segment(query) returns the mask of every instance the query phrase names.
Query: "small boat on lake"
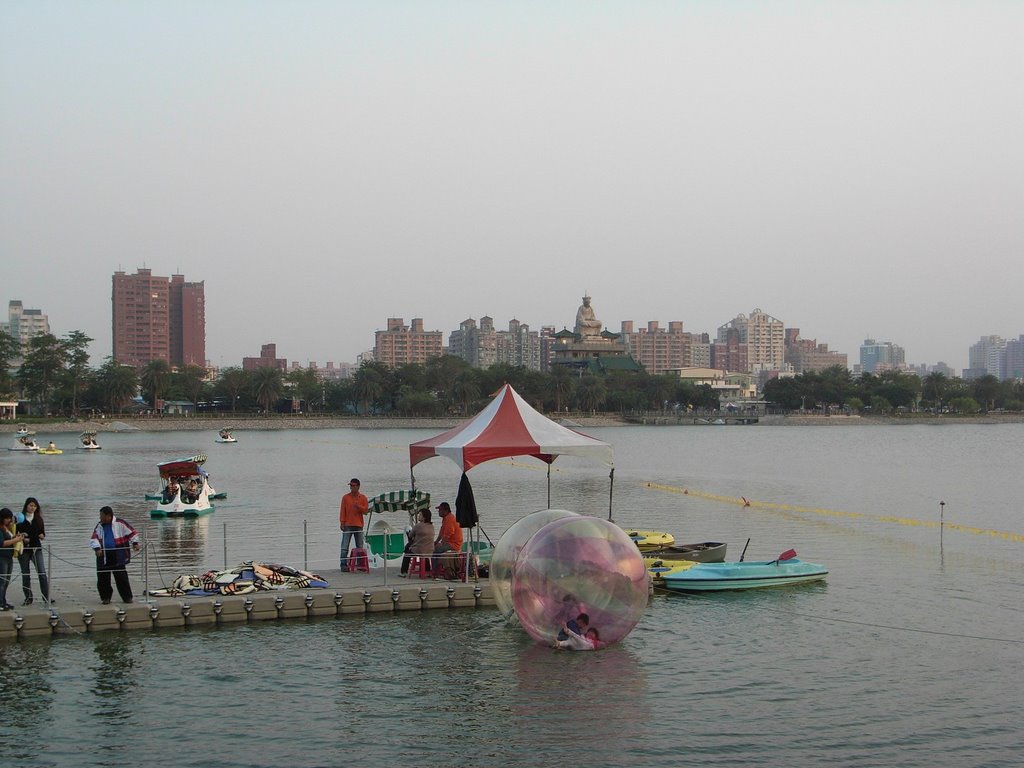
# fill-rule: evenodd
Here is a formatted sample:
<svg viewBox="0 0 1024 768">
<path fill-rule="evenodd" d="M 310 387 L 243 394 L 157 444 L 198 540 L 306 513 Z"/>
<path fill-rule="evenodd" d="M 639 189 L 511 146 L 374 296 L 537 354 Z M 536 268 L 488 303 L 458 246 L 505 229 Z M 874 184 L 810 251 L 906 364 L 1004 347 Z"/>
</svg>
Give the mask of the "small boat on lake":
<svg viewBox="0 0 1024 768">
<path fill-rule="evenodd" d="M 146 499 L 157 501 L 156 507 L 150 511 L 151 518 L 158 519 L 174 517 L 198 517 L 214 512 L 214 505 L 210 502 L 217 495 L 210 483 L 208 473 L 201 467 L 208 459 L 203 453 L 190 457 L 172 460 L 158 464 L 158 469 L 163 489 L 158 494 L 147 494 Z"/>
<path fill-rule="evenodd" d="M 58 448 L 51 440 L 47 447 L 43 448 L 38 448 L 36 451 L 37 455 L 61 455 L 63 452 L 63 450 Z"/>
<path fill-rule="evenodd" d="M 23 437 L 28 436 L 36 434 L 30 430 L 26 424 L 19 424 L 15 434 L 18 437 Z"/>
<path fill-rule="evenodd" d="M 691 592 L 720 591 L 783 586 L 821 580 L 828 574 L 828 569 L 823 565 L 798 560 L 794 550 L 789 550 L 774 561 L 748 561 L 713 563 L 697 563 L 686 570 L 664 574 L 661 585 L 672 591 Z"/>
<path fill-rule="evenodd" d="M 96 442 L 96 432 L 83 432 L 80 436 L 80 443 L 77 447 L 78 449 L 91 450 L 99 450 L 103 447 Z"/>
<path fill-rule="evenodd" d="M 30 435 L 21 435 L 15 442 L 14 446 L 8 448 L 9 451 L 37 452 L 39 448 Z"/>
<path fill-rule="evenodd" d="M 231 428 L 222 428 L 219 432 L 215 442 L 220 443 L 238 443 L 237 439 L 232 435 L 233 429 Z"/>
<path fill-rule="evenodd" d="M 644 556 L 643 561 L 655 587 L 664 587 L 664 578 L 668 575 L 679 573 L 690 569 L 698 565 L 694 561 L 680 560 L 669 560 L 656 557 Z"/>
<path fill-rule="evenodd" d="M 696 562 L 724 562 L 726 555 L 727 544 L 719 542 L 703 542 L 695 544 L 673 545 L 658 550 L 654 550 L 644 553 L 650 556 L 660 558 L 667 561 L 684 560 Z"/>
<path fill-rule="evenodd" d="M 650 552 L 664 549 L 673 545 L 675 540 L 673 535 L 665 532 L 646 530 L 641 530 L 630 528 L 624 529 L 629 537 L 634 541 L 641 552 Z"/>
</svg>

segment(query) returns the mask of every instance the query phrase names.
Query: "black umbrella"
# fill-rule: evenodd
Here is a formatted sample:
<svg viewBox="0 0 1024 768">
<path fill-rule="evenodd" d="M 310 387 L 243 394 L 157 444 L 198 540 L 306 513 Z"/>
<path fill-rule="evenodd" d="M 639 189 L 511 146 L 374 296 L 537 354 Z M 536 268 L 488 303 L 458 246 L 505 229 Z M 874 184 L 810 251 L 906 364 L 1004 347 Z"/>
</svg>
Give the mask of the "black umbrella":
<svg viewBox="0 0 1024 768">
<path fill-rule="evenodd" d="M 456 520 L 461 528 L 472 528 L 478 525 L 479 519 L 473 491 L 467 475 L 464 471 L 461 478 L 455 503 L 456 507 Z"/>
</svg>

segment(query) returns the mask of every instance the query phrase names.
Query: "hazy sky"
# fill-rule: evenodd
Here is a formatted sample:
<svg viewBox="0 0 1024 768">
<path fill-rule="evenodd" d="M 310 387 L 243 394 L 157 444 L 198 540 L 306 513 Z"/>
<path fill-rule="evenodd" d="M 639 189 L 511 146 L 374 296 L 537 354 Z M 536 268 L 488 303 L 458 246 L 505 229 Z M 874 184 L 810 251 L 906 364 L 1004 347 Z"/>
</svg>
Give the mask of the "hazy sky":
<svg viewBox="0 0 1024 768">
<path fill-rule="evenodd" d="M 95 338 L 93 364 L 110 354 L 111 274 L 143 267 L 206 282 L 208 358 L 216 365 L 235 365 L 271 341 L 288 360 L 353 361 L 391 317 L 423 317 L 426 329 L 449 332 L 468 317 L 571 327 L 585 290 L 606 327 L 682 320 L 687 331 L 709 332 L 756 307 L 857 360 L 859 344 L 868 336 L 904 346 L 908 361 L 967 366 L 967 347 L 988 333 L 1016 338 L 1024 328 L 1024 1 L 690 2 L 255 2 L 56 2 L 0 2 L 0 303 L 16 298 L 47 313 L 56 335 L 79 329 Z"/>
</svg>

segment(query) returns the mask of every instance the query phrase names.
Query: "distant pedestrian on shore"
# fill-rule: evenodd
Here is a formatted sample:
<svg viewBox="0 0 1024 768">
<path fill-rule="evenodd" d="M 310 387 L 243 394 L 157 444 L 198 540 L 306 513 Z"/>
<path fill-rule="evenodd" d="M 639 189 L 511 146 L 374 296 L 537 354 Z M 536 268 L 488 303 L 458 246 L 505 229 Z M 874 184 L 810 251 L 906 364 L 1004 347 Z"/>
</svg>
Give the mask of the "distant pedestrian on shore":
<svg viewBox="0 0 1024 768">
<path fill-rule="evenodd" d="M 24 597 L 23 605 L 33 604 L 33 595 L 31 584 L 30 567 L 35 566 L 43 599 L 49 602 L 49 585 L 42 548 L 42 543 L 46 536 L 45 525 L 41 508 L 36 498 L 28 496 L 22 509 L 23 521 L 17 525 L 18 532 L 26 534 L 27 539 L 24 543 L 24 548 L 18 559 L 21 572 Z"/>
<path fill-rule="evenodd" d="M 360 481 L 356 478 L 352 478 L 349 483 L 349 492 L 342 496 L 339 517 L 342 534 L 340 549 L 340 570 L 345 571 L 348 566 L 348 556 L 350 544 L 354 538 L 356 547 L 361 548 L 365 547 L 363 531 L 364 520 L 363 515 L 367 513 L 369 504 L 366 496 L 360 492 Z"/>
<path fill-rule="evenodd" d="M 112 575 L 119 594 L 124 603 L 133 603 L 133 594 L 126 569 L 130 561 L 132 552 L 140 550 L 138 533 L 127 521 L 116 518 L 111 506 L 103 506 L 100 511 L 100 519 L 91 536 L 90 545 L 95 552 L 97 559 L 97 587 L 102 604 L 109 604 L 112 597 L 111 575 Z"/>
</svg>

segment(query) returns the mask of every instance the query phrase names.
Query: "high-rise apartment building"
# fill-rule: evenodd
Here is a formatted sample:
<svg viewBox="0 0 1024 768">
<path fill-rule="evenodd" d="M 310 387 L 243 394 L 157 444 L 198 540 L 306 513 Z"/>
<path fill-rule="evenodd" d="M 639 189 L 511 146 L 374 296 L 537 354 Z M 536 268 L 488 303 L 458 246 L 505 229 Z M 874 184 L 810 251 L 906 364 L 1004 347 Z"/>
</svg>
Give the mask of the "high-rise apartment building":
<svg viewBox="0 0 1024 768">
<path fill-rule="evenodd" d="M 670 321 L 667 328 L 661 328 L 658 321 L 648 321 L 646 329 L 634 330 L 633 321 L 621 321 L 621 336 L 626 346 L 627 352 L 642 365 L 649 374 L 657 375 L 684 368 L 708 364 L 699 353 L 698 360 L 694 360 L 694 344 L 701 342 L 701 337 L 684 331 L 682 321 Z"/>
<path fill-rule="evenodd" d="M 48 316 L 39 309 L 26 309 L 21 300 L 9 300 L 8 321 L 0 324 L 1 327 L 24 347 L 32 337 L 42 334 L 50 333 Z"/>
<path fill-rule="evenodd" d="M 785 363 L 785 331 L 783 322 L 758 309 L 754 309 L 749 316 L 741 314 L 728 323 L 719 327 L 716 340 L 712 349 L 713 367 L 738 372 L 754 373 L 783 370 Z M 745 354 L 745 368 L 733 368 L 733 364 L 743 364 L 741 358 Z M 730 365 L 722 365 L 723 360 Z"/>
<path fill-rule="evenodd" d="M 201 367 L 205 366 L 205 299 L 204 282 L 186 282 L 183 275 L 172 275 L 169 294 L 170 326 L 170 357 L 172 365 L 185 366 L 192 365 Z"/>
<path fill-rule="evenodd" d="M 785 360 L 797 375 L 812 371 L 822 371 L 835 366 L 848 368 L 847 354 L 829 350 L 827 344 L 818 344 L 816 340 L 800 338 L 800 328 L 786 328 L 785 333 Z"/>
<path fill-rule="evenodd" d="M 165 360 L 172 366 L 198 365 L 205 366 L 205 300 L 203 283 L 186 283 L 183 276 L 177 274 L 170 279 L 152 275 L 151 269 L 139 268 L 133 276 L 121 271 L 114 272 L 112 291 L 112 314 L 113 356 L 116 361 L 139 368 L 154 360 Z"/>
<path fill-rule="evenodd" d="M 888 370 L 901 370 L 906 367 L 905 358 L 905 352 L 903 348 L 891 342 L 878 342 L 873 339 L 866 339 L 859 349 L 860 373 L 878 373 Z"/>
<path fill-rule="evenodd" d="M 287 371 L 287 358 L 277 358 L 276 347 L 275 343 L 261 345 L 261 353 L 259 357 L 243 357 L 242 364 L 243 371 L 252 371 L 261 368 L 276 368 L 283 373 Z"/>
<path fill-rule="evenodd" d="M 424 331 L 422 318 L 412 318 L 411 327 L 404 325 L 403 318 L 387 318 L 387 329 L 375 331 L 374 359 L 391 368 L 410 363 L 425 364 L 428 360 L 444 354 L 442 331 Z"/>
<path fill-rule="evenodd" d="M 541 335 L 516 319 L 509 320 L 508 331 L 496 331 L 492 317 L 482 316 L 478 325 L 474 319 L 468 318 L 460 323 L 459 329 L 450 333 L 448 344 L 448 354 L 461 358 L 476 368 L 485 369 L 497 363 L 526 367 L 531 370 L 541 370 L 543 361 Z"/>
</svg>

